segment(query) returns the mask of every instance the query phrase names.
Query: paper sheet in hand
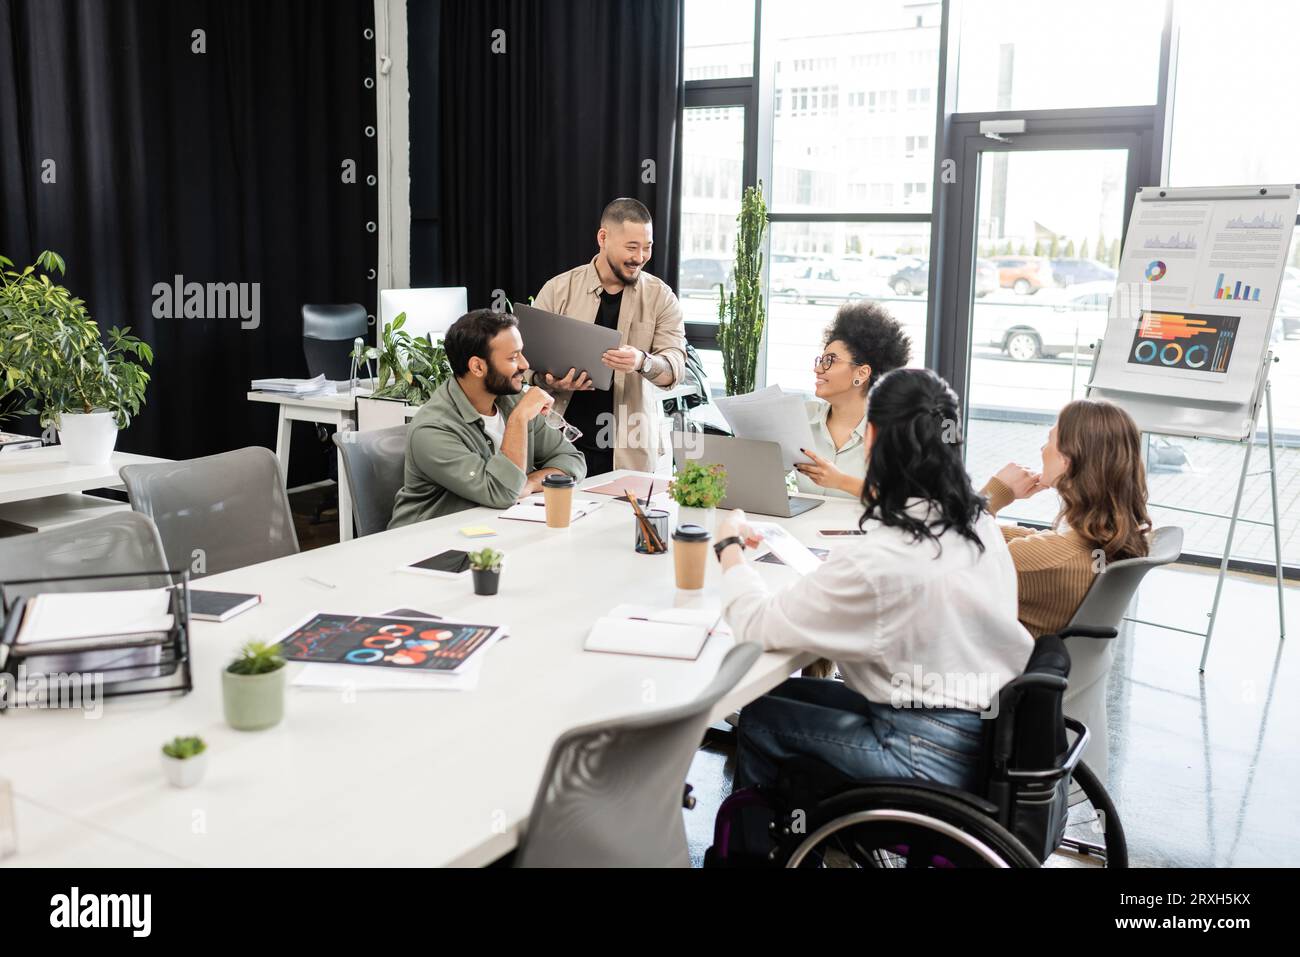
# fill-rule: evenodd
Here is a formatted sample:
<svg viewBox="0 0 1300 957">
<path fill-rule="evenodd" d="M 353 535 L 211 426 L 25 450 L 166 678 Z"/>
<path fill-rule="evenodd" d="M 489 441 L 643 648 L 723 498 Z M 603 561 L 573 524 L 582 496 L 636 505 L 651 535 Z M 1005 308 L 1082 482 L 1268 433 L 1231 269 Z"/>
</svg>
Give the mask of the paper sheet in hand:
<svg viewBox="0 0 1300 957">
<path fill-rule="evenodd" d="M 584 648 L 589 651 L 694 660 L 698 657 L 718 621 L 720 612 L 716 609 L 691 609 L 675 608 L 661 609 L 626 604 L 617 606 L 593 625 Z"/>
<path fill-rule="evenodd" d="M 765 545 L 787 566 L 804 575 L 810 573 L 822 564 L 822 560 L 807 547 L 796 539 L 783 527 L 774 523 L 753 522 L 752 526 L 762 537 Z"/>
<path fill-rule="evenodd" d="M 783 394 L 777 385 L 747 396 L 717 398 L 713 400 L 737 438 L 774 442 L 781 448 L 783 466 L 788 472 L 796 462 L 807 463 L 811 461 L 801 450 L 813 446 L 813 438 L 804 401 L 800 396 Z"/>
</svg>

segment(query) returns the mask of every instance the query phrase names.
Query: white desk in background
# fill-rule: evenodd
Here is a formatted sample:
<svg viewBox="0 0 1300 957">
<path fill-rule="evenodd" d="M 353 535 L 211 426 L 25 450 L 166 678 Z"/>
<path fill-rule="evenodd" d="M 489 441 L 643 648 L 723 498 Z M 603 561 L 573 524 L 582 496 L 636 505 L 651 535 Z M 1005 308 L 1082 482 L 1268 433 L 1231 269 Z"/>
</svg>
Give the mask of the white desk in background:
<svg viewBox="0 0 1300 957">
<path fill-rule="evenodd" d="M 0 453 L 0 506 L 13 503 L 24 503 L 24 508 L 12 510 L 19 525 L 27 525 L 35 514 L 44 517 L 35 527 L 48 527 L 66 523 L 60 517 L 71 519 L 73 510 L 80 511 L 82 520 L 114 510 L 118 505 L 107 500 L 99 500 L 103 507 L 90 507 L 90 501 L 80 501 L 79 493 L 96 488 L 120 488 L 122 484 L 119 471 L 124 465 L 158 463 L 166 459 L 115 451 L 105 465 L 69 465 L 66 459 L 66 449 L 58 445 Z M 5 518 L 0 508 L 0 519 Z"/>
<path fill-rule="evenodd" d="M 248 401 L 277 405 L 278 413 L 275 454 L 279 462 L 283 480 L 287 483 L 290 454 L 292 422 L 298 421 L 329 425 L 341 430 L 355 429 L 357 425 L 356 396 L 346 391 L 301 397 L 250 390 L 247 394 Z M 339 495 L 339 527 L 340 541 L 350 541 L 354 536 L 351 495 L 340 452 L 336 454 Z M 696 392 L 693 380 L 663 391 L 661 398 L 665 401 Z M 419 406 L 405 404 L 404 414 L 407 422 L 418 412 Z M 368 395 L 368 390 L 362 389 L 356 395 L 363 396 Z"/>
<path fill-rule="evenodd" d="M 634 519 L 627 504 L 613 501 L 563 531 L 499 518 L 499 512 L 479 508 L 203 579 L 198 587 L 262 593 L 263 604 L 225 623 L 193 622 L 194 692 L 107 700 L 97 721 L 71 711 L 13 711 L 0 716 L 0 772 L 10 781 L 16 798 L 67 818 L 60 841 L 43 835 L 34 847 L 18 831 L 19 852 L 7 866 L 101 862 L 104 837 L 128 843 L 139 851 L 196 865 L 419 866 L 487 864 L 513 849 L 520 840 L 551 747 L 563 732 L 577 726 L 672 706 L 692 698 L 709 682 L 732 639 L 715 635 L 695 662 L 584 652 L 583 643 L 593 621 L 621 602 L 657 605 L 717 601 L 720 570 L 711 558 L 703 592 L 675 592 L 672 556 L 634 553 Z M 316 610 L 371 613 L 404 606 L 462 620 L 507 623 L 511 636 L 488 650 L 476 691 L 326 691 L 289 687 L 285 721 L 267 732 L 243 733 L 224 725 L 219 674 L 245 640 L 274 638 Z M 471 582 L 415 575 L 395 569 L 448 548 L 477 548 L 487 544 L 506 553 L 499 596 L 473 596 Z M 158 750 L 171 736 L 200 734 L 209 744 L 209 767 L 200 786 L 174 790 L 163 779 Z M 714 721 L 776 686 L 813 655 L 769 652 L 713 710 Z M 818 527 L 849 526 L 857 519 L 858 503 L 834 501 L 782 523 L 811 545 Z M 470 543 L 457 530 L 471 524 L 490 524 L 499 536 Z M 760 563 L 756 567 L 775 587 L 795 574 L 784 567 Z M 289 681 L 303 665 L 290 663 Z"/>
</svg>

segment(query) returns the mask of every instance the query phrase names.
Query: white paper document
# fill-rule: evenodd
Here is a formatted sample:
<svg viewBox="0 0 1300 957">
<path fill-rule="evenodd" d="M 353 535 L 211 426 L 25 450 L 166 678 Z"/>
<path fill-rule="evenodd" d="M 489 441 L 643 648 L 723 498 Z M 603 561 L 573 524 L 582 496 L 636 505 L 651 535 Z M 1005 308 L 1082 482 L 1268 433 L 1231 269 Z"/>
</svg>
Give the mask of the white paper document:
<svg viewBox="0 0 1300 957">
<path fill-rule="evenodd" d="M 167 632 L 172 626 L 170 590 L 164 588 L 83 593 L 46 593 L 34 596 L 27 603 L 24 618 L 15 640 L 16 645 L 45 645 L 51 650 L 75 643 L 79 648 L 94 647 L 100 638 L 107 644 L 123 636 L 150 633 Z"/>
<path fill-rule="evenodd" d="M 775 523 L 751 522 L 751 527 L 761 535 L 764 543 L 785 565 L 804 575 L 813 571 L 822 564 L 822 560 L 783 527 Z"/>
<path fill-rule="evenodd" d="M 813 437 L 804 399 L 798 395 L 783 393 L 779 386 L 774 385 L 747 395 L 714 399 L 715 403 L 737 438 L 774 442 L 781 447 L 783 467 L 788 471 L 798 462 L 807 463 L 811 461 L 801 450 L 813 446 Z"/>
</svg>

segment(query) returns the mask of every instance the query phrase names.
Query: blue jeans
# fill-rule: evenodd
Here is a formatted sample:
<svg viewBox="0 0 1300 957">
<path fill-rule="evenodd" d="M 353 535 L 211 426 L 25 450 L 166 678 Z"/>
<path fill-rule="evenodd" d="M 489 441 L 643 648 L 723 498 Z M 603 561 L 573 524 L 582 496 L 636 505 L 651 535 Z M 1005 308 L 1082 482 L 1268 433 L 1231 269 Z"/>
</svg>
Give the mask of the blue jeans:
<svg viewBox="0 0 1300 957">
<path fill-rule="evenodd" d="M 837 680 L 794 677 L 740 711 L 736 788 L 775 784 L 780 764 L 798 755 L 813 756 L 850 777 L 920 778 L 968 790 L 978 789 L 977 777 L 984 741 L 984 723 L 977 712 L 955 709 L 901 709 L 872 702 Z"/>
</svg>

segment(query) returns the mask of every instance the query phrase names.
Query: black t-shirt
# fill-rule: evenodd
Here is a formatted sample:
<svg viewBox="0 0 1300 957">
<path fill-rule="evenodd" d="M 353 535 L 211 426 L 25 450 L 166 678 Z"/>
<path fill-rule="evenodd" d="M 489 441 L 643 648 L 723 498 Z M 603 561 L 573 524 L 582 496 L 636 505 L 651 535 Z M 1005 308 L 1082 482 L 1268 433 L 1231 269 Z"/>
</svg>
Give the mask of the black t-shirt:
<svg viewBox="0 0 1300 957">
<path fill-rule="evenodd" d="M 566 421 L 584 433 L 575 444 L 579 449 L 597 449 L 597 438 L 602 424 L 612 420 L 599 418 L 603 415 L 613 416 L 613 388 L 608 391 L 594 390 L 574 392 L 564 414 Z M 600 303 L 595 323 L 605 328 L 617 329 L 623 291 L 611 295 L 603 290 L 600 293 Z M 607 446 L 612 447 L 613 430 L 606 438 Z"/>
</svg>

